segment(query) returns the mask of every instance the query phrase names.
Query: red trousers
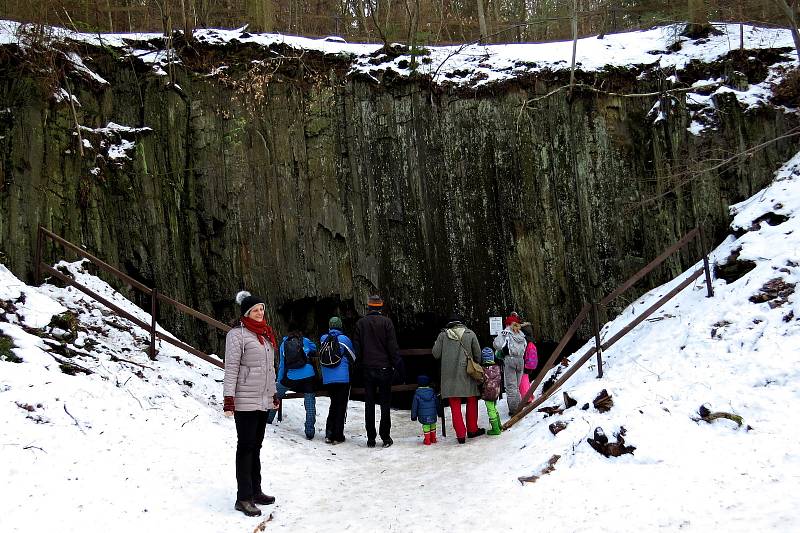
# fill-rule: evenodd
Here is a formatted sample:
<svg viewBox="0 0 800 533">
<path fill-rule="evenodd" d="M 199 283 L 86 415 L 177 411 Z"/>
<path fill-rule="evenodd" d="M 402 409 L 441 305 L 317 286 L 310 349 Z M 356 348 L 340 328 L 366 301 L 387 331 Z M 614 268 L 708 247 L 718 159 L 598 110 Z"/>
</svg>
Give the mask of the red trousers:
<svg viewBox="0 0 800 533">
<path fill-rule="evenodd" d="M 468 432 L 472 433 L 478 430 L 478 396 L 472 396 L 464 398 L 454 397 L 448 398 L 451 412 L 451 416 L 453 425 L 457 438 L 465 438 Z M 467 404 L 466 411 L 466 428 L 465 426 L 461 411 L 461 403 L 465 398 Z"/>
</svg>

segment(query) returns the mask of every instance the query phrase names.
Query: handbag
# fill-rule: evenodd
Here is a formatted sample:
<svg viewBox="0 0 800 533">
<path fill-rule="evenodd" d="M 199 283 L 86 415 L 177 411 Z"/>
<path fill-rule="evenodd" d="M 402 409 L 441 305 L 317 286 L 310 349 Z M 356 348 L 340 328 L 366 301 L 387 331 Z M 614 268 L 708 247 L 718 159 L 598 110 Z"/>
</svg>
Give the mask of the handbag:
<svg viewBox="0 0 800 533">
<path fill-rule="evenodd" d="M 464 351 L 466 359 L 466 372 L 470 378 L 479 383 L 483 383 L 485 379 L 485 375 L 483 367 L 480 364 L 476 363 L 464 346 L 459 340 L 461 347 Z"/>
</svg>

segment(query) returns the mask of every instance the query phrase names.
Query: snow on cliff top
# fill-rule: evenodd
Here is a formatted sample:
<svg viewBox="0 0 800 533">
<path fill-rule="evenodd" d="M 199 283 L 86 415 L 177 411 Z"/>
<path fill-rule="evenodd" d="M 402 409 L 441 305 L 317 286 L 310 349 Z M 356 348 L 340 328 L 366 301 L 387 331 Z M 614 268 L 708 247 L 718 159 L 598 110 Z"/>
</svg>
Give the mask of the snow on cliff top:
<svg viewBox="0 0 800 533">
<path fill-rule="evenodd" d="M 789 30 L 735 24 L 715 23 L 721 34 L 695 40 L 680 36 L 683 24 L 658 27 L 648 30 L 609 34 L 601 39 L 595 36 L 578 39 L 576 65 L 579 70 L 586 72 L 635 66 L 679 70 L 693 60 L 712 62 L 734 49 L 738 49 L 743 29 L 745 49 L 783 48 L 792 49 L 794 45 Z M 426 54 L 418 56 L 417 74 L 431 77 L 434 83 L 449 83 L 474 87 L 544 71 L 561 71 L 570 69 L 572 53 L 572 41 L 528 44 L 471 44 L 459 46 L 425 46 Z M 270 46 L 285 45 L 300 51 L 313 51 L 348 58 L 352 61 L 351 73 L 376 77 L 390 70 L 401 76 L 412 75 L 408 50 L 399 45 L 390 57 L 379 52 L 382 46 L 374 44 L 348 43 L 336 36 L 317 39 L 289 35 L 251 33 L 242 28 L 233 30 L 215 29 L 199 29 L 192 34 L 200 43 L 223 46 L 233 43 L 257 45 L 265 48 L 265 59 L 274 58 L 276 53 L 269 50 Z M 169 59 L 168 54 L 155 43 L 162 42 L 162 35 L 154 33 L 118 34 L 98 34 L 80 33 L 53 27 L 53 38 L 62 39 L 118 48 L 160 69 Z M 19 42 L 22 25 L 12 21 L 0 21 L 0 44 Z M 787 52 L 787 61 L 795 58 Z"/>
<path fill-rule="evenodd" d="M 797 531 L 800 527 L 795 495 L 800 491 L 800 431 L 795 423 L 800 401 L 800 305 L 794 289 L 800 278 L 800 153 L 778 172 L 772 185 L 732 209 L 735 232 L 710 254 L 714 263 L 725 264 L 735 255 L 756 267 L 737 280 L 714 279 L 715 296 L 708 299 L 701 280 L 693 284 L 604 354 L 605 377 L 599 381 L 591 364 L 577 372 L 564 388 L 579 404 L 549 418 L 535 412 L 499 437 L 481 437 L 459 446 L 448 423 L 448 436 L 432 447 L 421 446 L 421 425 L 410 422 L 407 410 L 392 411 L 393 448 L 366 449 L 362 402 L 350 402 L 344 444 L 333 447 L 321 443 L 329 400 L 318 399 L 317 439 L 304 440 L 302 401 L 285 401 L 285 421 L 268 428 L 263 450 L 265 489 L 279 498 L 258 520 L 233 511 L 235 428 L 220 410 L 222 371 L 164 343 L 156 361 L 147 359 L 147 333 L 70 288 L 29 287 L 0 265 L 0 334 L 13 342 L 12 354 L 22 363 L 0 354 L 0 479 L 0 531 L 191 531 L 200 533 L 251 531 L 269 515 L 268 531 L 525 531 L 532 527 L 548 531 L 648 531 L 656 529 L 702 531 Z M 634 454 L 606 459 L 586 443 L 598 426 L 611 438 L 625 426 L 625 443 L 636 447 Z M 81 281 L 149 323 L 149 316 L 85 270 L 81 262 L 61 265 Z M 606 339 L 678 282 L 684 275 L 638 299 L 601 331 Z M 743 427 L 723 418 L 710 424 L 696 420 L 699 405 L 743 416 Z M 615 403 L 609 412 L 582 408 L 605 388 Z M 519 483 L 518 476 L 538 475 L 553 455 L 560 455 L 554 470 L 534 483 Z M 67 309 L 78 317 L 73 330 L 49 318 Z M 568 426 L 554 437 L 547 426 L 559 420 Z M 90 375 L 64 373 L 61 366 L 91 370 Z M 500 401 L 500 416 L 507 418 L 506 402 Z M 547 404 L 560 406 L 560 393 Z M 481 405 L 480 423 L 488 425 Z"/>
</svg>

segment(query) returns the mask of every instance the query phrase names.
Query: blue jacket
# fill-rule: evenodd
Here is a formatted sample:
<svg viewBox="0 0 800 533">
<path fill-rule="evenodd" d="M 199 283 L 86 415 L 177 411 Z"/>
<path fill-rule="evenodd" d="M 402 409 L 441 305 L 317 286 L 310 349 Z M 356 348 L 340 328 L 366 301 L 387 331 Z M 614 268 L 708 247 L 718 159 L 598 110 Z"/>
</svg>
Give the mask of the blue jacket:
<svg viewBox="0 0 800 533">
<path fill-rule="evenodd" d="M 411 414 L 411 420 L 418 420 L 422 424 L 432 424 L 437 422 L 438 403 L 438 399 L 433 389 L 427 386 L 423 387 L 417 387 L 412 403 Z"/>
<path fill-rule="evenodd" d="M 340 351 L 342 358 L 340 364 L 335 367 L 331 367 L 321 366 L 323 384 L 346 383 L 350 383 L 350 378 L 349 369 L 351 365 L 350 354 L 354 354 L 354 350 L 352 342 L 341 330 L 333 328 L 327 334 L 323 334 L 320 339 L 320 346 L 325 342 L 329 335 L 333 335 L 337 336 L 340 347 Z"/>
<path fill-rule="evenodd" d="M 307 378 L 312 378 L 315 374 L 313 366 L 309 363 L 301 368 L 288 370 L 288 378 L 295 381 Z M 280 343 L 280 359 L 277 377 L 277 381 L 280 382 L 284 376 L 284 345 L 287 338 L 285 335 Z M 309 339 L 303 336 L 304 348 L 306 355 L 317 350 L 316 345 Z"/>
</svg>

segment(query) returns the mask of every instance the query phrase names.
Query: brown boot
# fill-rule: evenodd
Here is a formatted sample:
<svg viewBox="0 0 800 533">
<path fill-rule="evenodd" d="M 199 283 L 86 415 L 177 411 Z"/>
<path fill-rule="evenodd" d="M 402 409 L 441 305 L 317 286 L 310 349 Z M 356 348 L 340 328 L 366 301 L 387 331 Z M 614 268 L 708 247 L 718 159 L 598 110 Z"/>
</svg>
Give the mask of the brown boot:
<svg viewBox="0 0 800 533">
<path fill-rule="evenodd" d="M 234 508 L 248 516 L 261 516 L 261 511 L 256 507 L 252 501 L 248 500 L 237 500 Z"/>
<path fill-rule="evenodd" d="M 254 497 L 253 502 L 258 505 L 270 505 L 275 503 L 275 497 L 267 495 L 262 492 L 258 492 Z"/>
</svg>

